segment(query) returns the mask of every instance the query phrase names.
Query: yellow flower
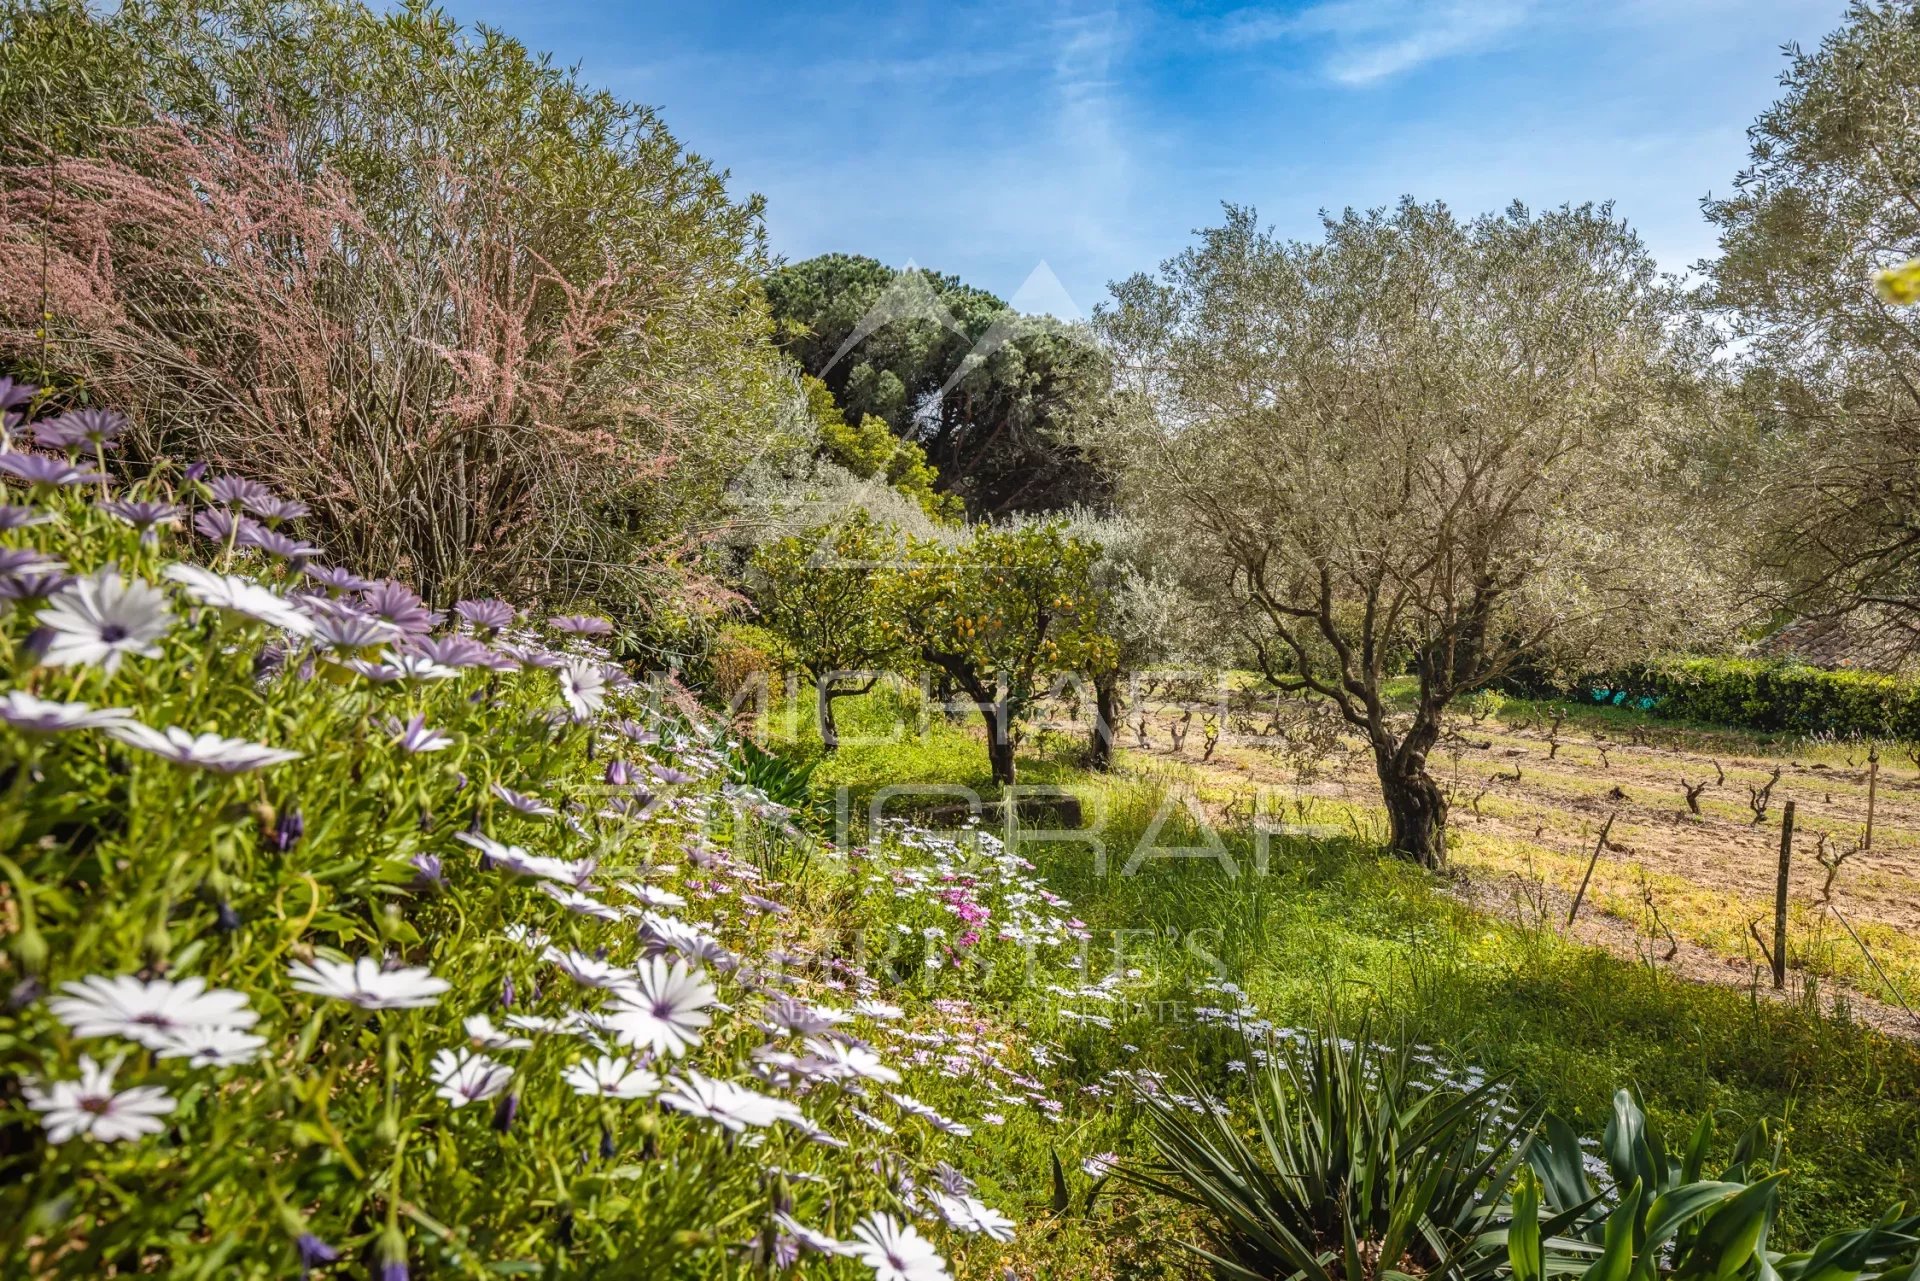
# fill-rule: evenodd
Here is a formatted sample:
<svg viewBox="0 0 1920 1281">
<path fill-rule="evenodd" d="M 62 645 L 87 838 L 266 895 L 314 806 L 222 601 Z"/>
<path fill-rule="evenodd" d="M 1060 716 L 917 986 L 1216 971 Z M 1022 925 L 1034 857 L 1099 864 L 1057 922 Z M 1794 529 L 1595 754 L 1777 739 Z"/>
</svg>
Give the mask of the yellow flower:
<svg viewBox="0 0 1920 1281">
<path fill-rule="evenodd" d="M 1912 259 L 1896 267 L 1884 269 L 1876 274 L 1875 282 L 1876 292 L 1884 301 L 1897 305 L 1912 305 L 1920 301 L 1920 259 Z"/>
</svg>

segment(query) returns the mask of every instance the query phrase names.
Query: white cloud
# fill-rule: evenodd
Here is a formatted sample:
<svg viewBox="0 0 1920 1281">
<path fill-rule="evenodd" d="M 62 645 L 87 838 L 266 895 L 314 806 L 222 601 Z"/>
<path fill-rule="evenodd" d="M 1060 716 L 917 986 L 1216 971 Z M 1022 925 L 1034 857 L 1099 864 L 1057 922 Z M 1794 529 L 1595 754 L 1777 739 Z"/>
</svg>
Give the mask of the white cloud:
<svg viewBox="0 0 1920 1281">
<path fill-rule="evenodd" d="M 1523 25 L 1534 13 L 1534 0 L 1329 0 L 1294 14 L 1245 10 L 1229 15 L 1218 29 L 1221 42 L 1238 48 L 1282 41 L 1309 43 L 1325 47 L 1321 65 L 1324 75 L 1339 83 L 1356 87 L 1372 84 L 1434 61 L 1486 48 Z"/>
</svg>

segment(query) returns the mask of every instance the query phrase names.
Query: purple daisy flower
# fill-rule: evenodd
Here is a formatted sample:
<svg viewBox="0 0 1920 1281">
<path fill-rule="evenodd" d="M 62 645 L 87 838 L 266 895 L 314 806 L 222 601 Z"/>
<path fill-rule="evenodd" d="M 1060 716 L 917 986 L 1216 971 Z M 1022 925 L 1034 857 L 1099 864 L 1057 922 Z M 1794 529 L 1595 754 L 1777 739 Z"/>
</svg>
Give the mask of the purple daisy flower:
<svg viewBox="0 0 1920 1281">
<path fill-rule="evenodd" d="M 0 504 L 0 533 L 49 523 L 54 519 L 51 513 L 32 507 L 17 505 Z"/>
<path fill-rule="evenodd" d="M 214 502 L 230 508 L 250 506 L 254 503 L 272 500 L 274 496 L 266 486 L 256 481 L 243 477 L 223 475 L 212 479 L 207 485 L 210 496 Z"/>
<path fill-rule="evenodd" d="M 158 526 L 177 524 L 184 512 L 183 508 L 173 503 L 157 501 L 145 501 L 117 498 L 95 503 L 97 509 L 136 528 L 145 536 L 154 534 Z"/>
<path fill-rule="evenodd" d="M 344 610 L 310 610 L 315 617 L 315 640 L 321 647 L 333 650 L 353 651 L 370 649 L 382 646 L 394 639 L 394 628 L 390 623 Z M 318 602 L 308 601 L 309 606 Z"/>
<path fill-rule="evenodd" d="M 305 564 L 300 567 L 303 574 L 332 592 L 363 592 L 375 587 L 375 581 L 355 574 L 343 568 Z"/>
<path fill-rule="evenodd" d="M 658 733 L 630 718 L 625 718 L 616 723 L 613 728 L 636 744 L 644 746 L 657 744 L 659 740 Z"/>
<path fill-rule="evenodd" d="M 237 538 L 238 545 L 255 548 L 274 558 L 297 565 L 320 554 L 320 548 L 309 543 L 294 539 L 283 533 L 248 520 L 240 529 Z"/>
<path fill-rule="evenodd" d="M 445 666 L 454 668 L 493 667 L 503 660 L 485 645 L 471 636 L 457 634 L 440 637 L 419 637 L 409 638 L 405 648 L 410 652 Z"/>
<path fill-rule="evenodd" d="M 38 394 L 39 388 L 34 385 L 17 381 L 11 377 L 0 377 L 0 410 L 12 410 L 28 403 Z"/>
<path fill-rule="evenodd" d="M 552 816 L 557 812 L 551 805 L 537 797 L 517 792 L 495 783 L 490 785 L 490 789 L 495 796 L 517 811 L 534 816 Z"/>
<path fill-rule="evenodd" d="M 393 737 L 396 744 L 411 755 L 442 750 L 452 745 L 454 740 L 448 735 L 426 726 L 424 715 L 416 715 L 403 725 L 396 719 L 388 719 L 383 725 Z"/>
<path fill-rule="evenodd" d="M 272 526 L 306 516 L 311 512 L 306 503 L 269 494 L 263 497 L 252 497 L 243 499 L 242 504 L 247 511 Z"/>
<path fill-rule="evenodd" d="M 103 474 L 77 466 L 67 459 L 15 452 L 0 455 L 0 472 L 10 475 L 34 489 L 49 489 L 102 482 L 107 479 Z"/>
<path fill-rule="evenodd" d="M 444 619 L 442 614 L 427 608 L 418 594 L 404 584 L 385 579 L 362 593 L 364 606 L 369 614 L 389 622 L 404 632 L 418 634 L 430 633 Z"/>
<path fill-rule="evenodd" d="M 445 886 L 444 866 L 439 856 L 428 853 L 414 855 L 409 861 L 416 871 L 415 883 L 420 889 L 437 890 Z"/>
<path fill-rule="evenodd" d="M 484 633 L 493 633 L 511 625 L 518 614 L 512 606 L 503 601 L 495 599 L 465 600 L 456 603 L 453 608 L 455 614 L 474 630 Z"/>
<path fill-rule="evenodd" d="M 694 781 L 696 776 L 669 766 L 655 764 L 649 766 L 649 771 L 656 780 L 665 785 L 677 785 Z"/>
<path fill-rule="evenodd" d="M 0 579 L 57 572 L 65 568 L 64 563 L 57 559 L 33 548 L 0 548 Z"/>
<path fill-rule="evenodd" d="M 498 642 L 495 647 L 497 652 L 512 660 L 521 666 L 554 669 L 562 666 L 569 660 L 563 655 L 556 654 L 542 646 L 521 644 L 509 642 Z"/>
<path fill-rule="evenodd" d="M 77 580 L 71 574 L 49 572 L 0 578 L 0 600 L 19 605 L 30 604 L 46 600 L 65 590 Z"/>
<path fill-rule="evenodd" d="M 58 417 L 35 424 L 32 429 L 36 443 L 46 448 L 72 451 L 81 447 L 105 448 L 126 430 L 129 422 L 118 412 L 89 408 L 70 410 Z"/>
<path fill-rule="evenodd" d="M 603 617 L 583 615 L 564 615 L 549 618 L 549 625 L 564 633 L 580 636 L 595 636 L 610 635 L 614 630 L 613 624 Z"/>
<path fill-rule="evenodd" d="M 200 513 L 193 519 L 193 528 L 204 538 L 218 543 L 238 542 L 251 531 L 264 529 L 250 518 L 226 509 L 211 509 Z"/>
</svg>

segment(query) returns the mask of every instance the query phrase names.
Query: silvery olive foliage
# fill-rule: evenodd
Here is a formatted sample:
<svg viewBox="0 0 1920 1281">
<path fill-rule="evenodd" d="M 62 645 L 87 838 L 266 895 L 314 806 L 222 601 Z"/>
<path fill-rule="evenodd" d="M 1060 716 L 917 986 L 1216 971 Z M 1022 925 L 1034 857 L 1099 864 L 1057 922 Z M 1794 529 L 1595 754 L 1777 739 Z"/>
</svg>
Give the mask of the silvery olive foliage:
<svg viewBox="0 0 1920 1281">
<path fill-rule="evenodd" d="M 1163 539 L 1179 542 L 1188 582 L 1279 684 L 1328 696 L 1372 744 L 1400 851 L 1437 864 L 1446 810 L 1424 766 L 1448 702 L 1497 678 L 1525 655 L 1575 665 L 1686 643 L 1728 618 L 1696 543 L 1712 517 L 1678 448 L 1694 353 L 1674 293 L 1630 231 L 1605 206 L 1505 212 L 1472 219 L 1408 200 L 1393 208 L 1328 217 L 1320 241 L 1286 241 L 1239 208 L 1159 272 L 1124 280 L 1099 318 L 1125 390 L 1124 408 L 1100 442 L 1119 474 L 1124 504 Z M 1412 723 L 1394 720 L 1382 684 L 1405 669 L 1420 680 Z"/>
</svg>

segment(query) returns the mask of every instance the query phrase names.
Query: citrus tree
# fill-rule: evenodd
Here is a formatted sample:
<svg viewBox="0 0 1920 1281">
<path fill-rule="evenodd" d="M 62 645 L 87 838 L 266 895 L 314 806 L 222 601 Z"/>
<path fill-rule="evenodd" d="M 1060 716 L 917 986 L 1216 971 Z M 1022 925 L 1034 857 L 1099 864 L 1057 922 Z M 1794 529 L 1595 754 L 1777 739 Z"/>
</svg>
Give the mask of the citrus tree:
<svg viewBox="0 0 1920 1281">
<path fill-rule="evenodd" d="M 1053 521 L 1015 526 L 976 525 L 965 540 L 954 544 L 914 540 L 902 568 L 880 586 L 888 619 L 903 648 L 953 680 L 976 705 L 985 723 L 993 779 L 1004 787 L 1015 782 L 1015 730 L 1053 672 L 1110 669 L 1113 641 L 1103 632 L 1092 578 L 1098 547 L 1068 534 L 1064 521 Z"/>
<path fill-rule="evenodd" d="M 904 551 L 897 530 L 857 510 L 835 524 L 821 526 L 765 544 L 753 555 L 749 580 L 764 625 L 779 638 L 793 664 L 805 674 L 816 691 L 816 711 L 824 751 L 835 752 L 839 743 L 833 703 L 840 698 L 868 691 L 878 678 L 878 670 L 898 661 L 904 652 L 899 631 L 880 611 L 880 586 Z"/>
</svg>

